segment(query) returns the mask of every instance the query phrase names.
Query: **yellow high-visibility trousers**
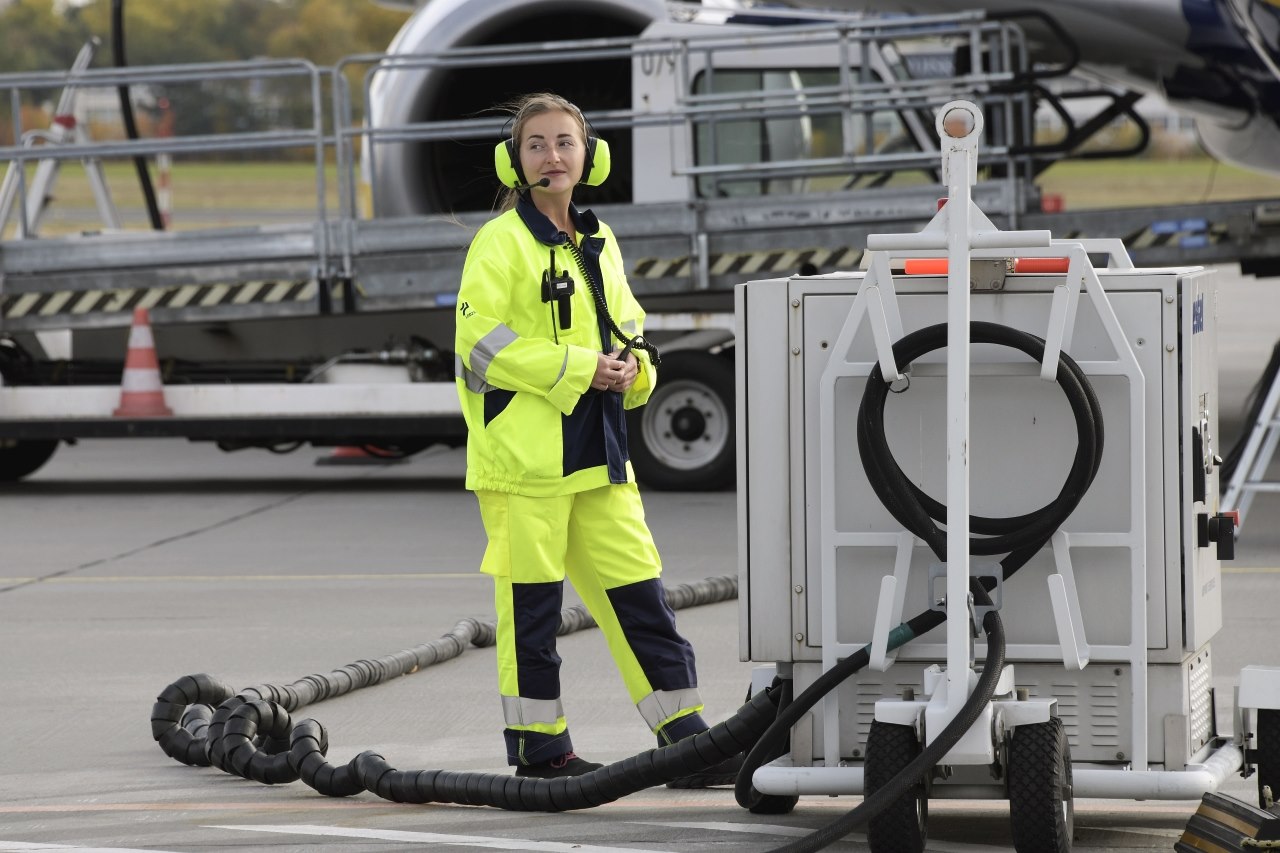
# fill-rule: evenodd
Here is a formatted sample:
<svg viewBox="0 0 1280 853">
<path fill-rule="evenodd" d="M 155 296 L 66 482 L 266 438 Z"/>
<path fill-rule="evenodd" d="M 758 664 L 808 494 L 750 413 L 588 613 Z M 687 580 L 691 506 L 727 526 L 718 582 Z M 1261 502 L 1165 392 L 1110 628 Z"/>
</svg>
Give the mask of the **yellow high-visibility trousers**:
<svg viewBox="0 0 1280 853">
<path fill-rule="evenodd" d="M 663 744 L 674 742 L 705 729 L 692 647 L 676 630 L 673 610 L 666 604 L 660 579 L 661 561 L 646 523 L 639 491 L 632 482 L 555 497 L 530 497 L 490 491 L 476 492 L 488 541 L 481 569 L 494 578 L 497 615 L 497 659 L 509 764 L 541 763 L 574 750 L 561 702 L 556 637 L 566 575 L 602 630 L 614 661 L 641 716 Z"/>
</svg>

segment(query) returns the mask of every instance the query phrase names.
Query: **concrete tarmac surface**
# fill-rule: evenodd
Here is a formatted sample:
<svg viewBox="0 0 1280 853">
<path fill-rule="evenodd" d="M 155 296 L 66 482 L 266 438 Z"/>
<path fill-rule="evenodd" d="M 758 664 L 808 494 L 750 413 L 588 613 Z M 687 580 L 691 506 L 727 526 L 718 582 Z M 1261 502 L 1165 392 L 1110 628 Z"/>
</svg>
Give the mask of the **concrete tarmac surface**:
<svg viewBox="0 0 1280 853">
<path fill-rule="evenodd" d="M 858 797 L 805 797 L 789 816 L 752 815 L 738 807 L 729 788 L 694 791 L 654 788 L 597 809 L 562 814 L 518 813 L 480 807 L 394 804 L 367 793 L 344 799 L 327 799 L 301 783 L 265 787 L 208 768 L 186 768 L 165 756 L 150 737 L 149 715 L 158 691 L 183 674 L 208 672 L 237 688 L 288 681 L 434 640 L 466 615 L 492 619 L 491 582 L 476 571 L 485 542 L 474 499 L 462 486 L 463 452 L 433 449 L 404 463 L 366 467 L 317 466 L 325 451 L 221 453 L 209 445 L 173 440 L 87 441 L 62 449 L 31 479 L 0 491 L 0 851 L 409 851 L 767 851 L 819 828 L 857 804 Z M 334 765 L 372 748 L 401 768 L 505 772 L 494 652 L 473 648 L 458 659 L 299 711 L 327 726 Z M 1231 730 L 1230 695 L 1240 665 L 1280 663 L 1274 628 L 1280 578 L 1280 497 L 1257 499 L 1224 580 L 1225 627 L 1214 641 L 1219 726 Z M 578 752 L 593 761 L 615 761 L 655 745 L 627 696 L 598 632 L 586 631 L 560 639 L 566 710 Z M 671 584 L 736 573 L 735 493 L 645 493 L 646 508 Z M 1241 279 L 1226 269 L 1221 302 L 1224 448 L 1239 429 L 1238 407 L 1280 332 L 1280 282 Z M 1171 849 L 1196 802 L 1076 801 L 1076 852 Z M 732 715 L 746 695 L 752 665 L 739 661 L 735 602 L 679 611 L 678 625 L 694 646 L 709 720 Z M 997 801 L 932 801 L 928 851 L 959 853 L 1011 850 L 1007 805 Z M 1252 802 L 1255 782 L 1232 777 L 1225 791 Z M 846 853 L 868 850 L 857 832 L 829 848 Z"/>
</svg>

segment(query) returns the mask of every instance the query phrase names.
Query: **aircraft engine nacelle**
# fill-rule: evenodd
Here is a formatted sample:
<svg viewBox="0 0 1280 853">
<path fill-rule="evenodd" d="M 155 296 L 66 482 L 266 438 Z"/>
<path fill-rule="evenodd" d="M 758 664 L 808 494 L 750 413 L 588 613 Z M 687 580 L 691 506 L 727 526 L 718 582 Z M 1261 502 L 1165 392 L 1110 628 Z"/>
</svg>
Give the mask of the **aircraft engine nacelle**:
<svg viewBox="0 0 1280 853">
<path fill-rule="evenodd" d="M 1196 121 L 1195 128 L 1204 148 L 1216 159 L 1264 173 L 1275 173 L 1278 167 L 1276 154 L 1280 151 L 1280 127 L 1271 116 L 1254 114 L 1238 125 L 1232 126 L 1202 119 Z"/>
<path fill-rule="evenodd" d="M 375 127 L 475 118 L 488 109 L 531 91 L 551 91 L 570 99 L 586 111 L 630 107 L 631 65 L 629 58 L 551 63 L 531 54 L 526 64 L 475 68 L 429 68 L 381 72 L 373 78 L 369 114 Z M 392 53 L 431 54 L 455 48 L 635 36 L 667 13 L 662 0 L 443 0 L 430 0 L 406 23 L 387 50 Z M 370 176 L 375 216 L 384 217 L 492 209 L 499 190 L 492 171 L 493 138 L 489 141 L 377 143 Z M 580 193 L 586 203 L 631 200 L 631 132 L 603 131 L 613 150 L 612 177 L 601 187 Z"/>
</svg>

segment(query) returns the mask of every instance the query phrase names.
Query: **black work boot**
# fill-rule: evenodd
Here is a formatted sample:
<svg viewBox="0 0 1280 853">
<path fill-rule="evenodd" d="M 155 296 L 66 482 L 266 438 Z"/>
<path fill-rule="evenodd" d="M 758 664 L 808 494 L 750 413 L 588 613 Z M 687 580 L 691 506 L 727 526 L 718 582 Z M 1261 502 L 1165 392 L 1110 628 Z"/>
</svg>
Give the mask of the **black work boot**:
<svg viewBox="0 0 1280 853">
<path fill-rule="evenodd" d="M 577 776 L 602 768 L 602 764 L 587 761 L 577 756 L 572 751 L 546 762 L 526 765 L 520 765 L 516 767 L 515 775 L 519 777 L 540 778 L 551 778 Z"/>
</svg>

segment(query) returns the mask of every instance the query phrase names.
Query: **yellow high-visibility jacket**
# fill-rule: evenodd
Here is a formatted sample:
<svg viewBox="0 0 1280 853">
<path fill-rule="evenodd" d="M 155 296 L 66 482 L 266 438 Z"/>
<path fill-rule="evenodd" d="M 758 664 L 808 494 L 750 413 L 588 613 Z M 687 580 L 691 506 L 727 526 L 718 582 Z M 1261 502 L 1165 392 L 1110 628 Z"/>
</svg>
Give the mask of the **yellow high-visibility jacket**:
<svg viewBox="0 0 1280 853">
<path fill-rule="evenodd" d="M 636 381 L 626 393 L 591 390 L 599 353 L 622 348 L 598 314 L 587 277 L 602 284 L 605 303 L 617 326 L 629 337 L 641 333 L 644 314 L 629 288 L 617 243 L 610 229 L 589 211 L 570 210 L 580 240 L 577 247 L 542 214 L 524 194 L 515 207 L 485 224 L 475 236 L 467 255 L 457 299 L 455 354 L 457 386 L 468 428 L 466 488 L 535 496 L 561 495 L 634 480 L 628 454 L 624 409 L 643 405 L 653 389 L 657 376 L 646 352 L 634 350 L 641 369 Z M 574 280 L 569 327 L 563 329 L 557 301 L 543 301 L 543 275 L 554 262 L 555 274 L 566 272 Z"/>
</svg>

